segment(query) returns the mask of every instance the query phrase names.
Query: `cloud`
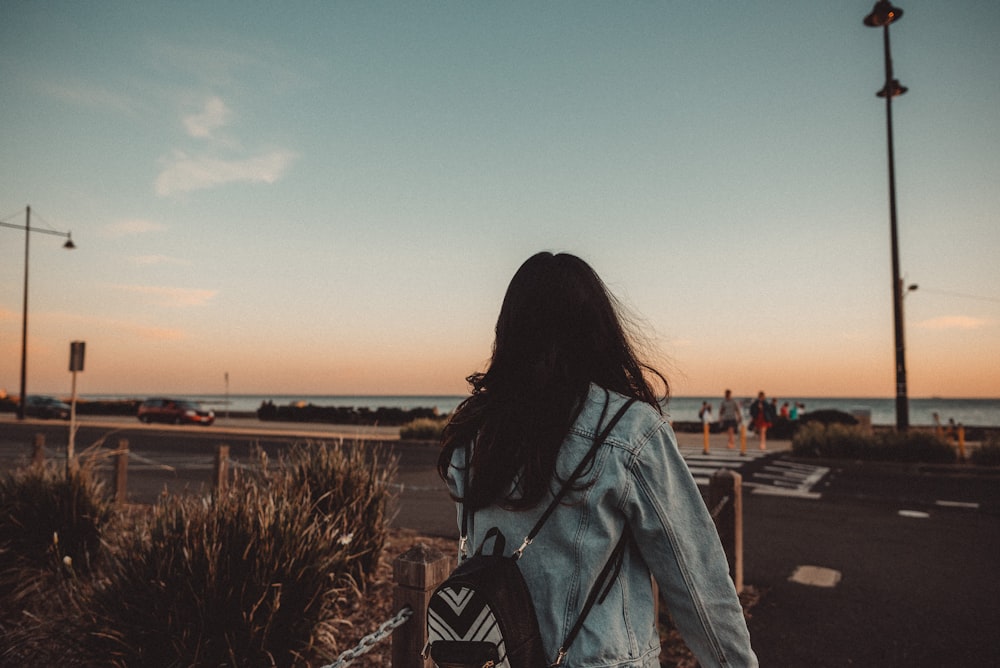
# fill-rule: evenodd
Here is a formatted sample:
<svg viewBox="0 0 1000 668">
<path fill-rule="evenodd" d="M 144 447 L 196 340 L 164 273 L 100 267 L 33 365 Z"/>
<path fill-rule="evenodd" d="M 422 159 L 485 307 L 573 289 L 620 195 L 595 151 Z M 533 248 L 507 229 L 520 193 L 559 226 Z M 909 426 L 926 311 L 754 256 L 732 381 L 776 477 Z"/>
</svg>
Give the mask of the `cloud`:
<svg viewBox="0 0 1000 668">
<path fill-rule="evenodd" d="M 159 223 L 140 219 L 134 219 L 130 220 L 123 220 L 115 223 L 111 223 L 103 227 L 104 235 L 115 238 L 138 235 L 153 232 L 157 232 L 165 230 L 165 226 Z"/>
<path fill-rule="evenodd" d="M 941 330 L 950 329 L 971 330 L 980 329 L 988 325 L 989 321 L 985 319 L 966 316 L 943 316 L 919 322 L 916 326 L 922 329 L 930 329 Z"/>
<path fill-rule="evenodd" d="M 162 306 L 173 307 L 198 307 L 207 305 L 219 292 L 215 290 L 149 286 L 128 286 L 121 285 L 113 287 L 120 290 L 152 297 Z"/>
<path fill-rule="evenodd" d="M 156 180 L 155 190 L 158 196 L 166 196 L 205 189 L 227 184 L 240 182 L 272 184 L 281 178 L 295 157 L 293 152 L 278 150 L 262 155 L 241 160 L 226 160 L 204 156 L 191 156 L 179 151 L 169 158 L 165 167 Z"/>
<path fill-rule="evenodd" d="M 198 138 L 210 138 L 215 129 L 225 126 L 233 114 L 220 97 L 214 96 L 208 99 L 202 112 L 184 117 L 183 123 L 189 135 Z"/>
</svg>

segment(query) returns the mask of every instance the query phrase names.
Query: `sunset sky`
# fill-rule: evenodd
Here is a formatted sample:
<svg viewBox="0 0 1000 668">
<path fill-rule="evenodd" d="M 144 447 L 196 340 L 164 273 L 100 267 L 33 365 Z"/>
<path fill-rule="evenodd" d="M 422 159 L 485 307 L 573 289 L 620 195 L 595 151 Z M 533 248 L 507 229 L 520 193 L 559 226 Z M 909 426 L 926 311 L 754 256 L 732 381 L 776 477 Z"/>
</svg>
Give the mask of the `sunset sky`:
<svg viewBox="0 0 1000 668">
<path fill-rule="evenodd" d="M 87 341 L 86 369 L 77 380 L 81 394 L 222 393 L 253 394 L 462 394 L 466 376 L 488 361 L 495 318 L 508 281 L 522 261 L 538 250 L 569 251 L 587 259 L 630 310 L 655 362 L 665 367 L 676 395 L 754 394 L 760 388 L 775 396 L 894 396 L 894 367 L 885 103 L 874 95 L 884 84 L 882 31 L 861 24 L 874 0 L 732 2 L 5 2 L 0 9 L 0 222 L 34 227 L 71 232 L 77 249 L 64 251 L 59 236 L 30 234 L 28 393 L 69 394 L 69 341 Z M 999 397 L 1000 374 L 1000 2 L 899 0 L 905 16 L 890 28 L 895 75 L 910 91 L 893 102 L 900 258 L 906 283 L 920 285 L 904 300 L 910 396 Z M 0 226 L 0 389 L 18 393 L 25 234 Z"/>
</svg>

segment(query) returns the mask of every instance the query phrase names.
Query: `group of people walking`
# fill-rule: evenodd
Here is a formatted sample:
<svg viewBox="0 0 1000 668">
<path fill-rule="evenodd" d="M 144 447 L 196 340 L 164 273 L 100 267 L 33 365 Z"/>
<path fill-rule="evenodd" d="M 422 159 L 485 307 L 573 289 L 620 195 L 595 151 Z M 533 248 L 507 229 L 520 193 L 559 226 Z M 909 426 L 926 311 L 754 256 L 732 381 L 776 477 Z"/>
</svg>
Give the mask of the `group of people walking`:
<svg viewBox="0 0 1000 668">
<path fill-rule="evenodd" d="M 772 427 L 779 417 L 792 420 L 797 419 L 804 405 L 798 402 L 791 404 L 785 402 L 779 411 L 776 399 L 768 400 L 764 392 L 760 391 L 757 397 L 749 406 L 749 428 L 758 435 L 760 450 L 766 450 L 766 438 L 767 430 Z M 731 390 L 726 389 L 718 411 L 718 423 L 722 431 L 727 432 L 727 447 L 731 449 L 735 448 L 735 435 L 743 423 L 743 412 L 741 404 L 733 398 Z M 706 424 L 712 424 L 712 405 L 706 400 L 699 411 L 699 418 Z"/>
</svg>

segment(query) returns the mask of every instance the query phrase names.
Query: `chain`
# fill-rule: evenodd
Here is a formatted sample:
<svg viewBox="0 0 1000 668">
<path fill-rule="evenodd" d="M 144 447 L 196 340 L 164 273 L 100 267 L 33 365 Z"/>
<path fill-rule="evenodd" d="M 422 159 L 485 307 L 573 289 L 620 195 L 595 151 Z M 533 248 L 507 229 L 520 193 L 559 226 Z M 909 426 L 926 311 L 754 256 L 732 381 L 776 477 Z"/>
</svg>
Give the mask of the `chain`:
<svg viewBox="0 0 1000 668">
<path fill-rule="evenodd" d="M 728 495 L 723 497 L 711 512 L 711 516 L 713 520 L 718 519 L 719 515 L 725 506 L 730 500 L 730 498 Z"/>
<path fill-rule="evenodd" d="M 342 652 L 332 664 L 325 665 L 321 668 L 342 668 L 348 666 L 355 660 L 369 651 L 380 642 L 391 636 L 392 631 L 402 625 L 414 614 L 411 606 L 405 606 L 394 617 L 384 622 L 372 633 L 362 638 L 356 647 Z"/>
</svg>

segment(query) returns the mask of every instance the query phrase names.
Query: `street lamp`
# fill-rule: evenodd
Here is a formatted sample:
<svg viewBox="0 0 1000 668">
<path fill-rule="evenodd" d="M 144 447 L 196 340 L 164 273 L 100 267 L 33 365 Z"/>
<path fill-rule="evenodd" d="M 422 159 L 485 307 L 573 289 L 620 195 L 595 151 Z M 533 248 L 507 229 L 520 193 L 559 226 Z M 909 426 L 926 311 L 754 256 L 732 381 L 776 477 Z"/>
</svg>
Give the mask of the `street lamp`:
<svg viewBox="0 0 1000 668">
<path fill-rule="evenodd" d="M 16 225 L 0 221 L 0 226 L 15 229 L 19 229 L 25 231 L 24 274 L 23 305 L 22 316 L 22 335 L 19 403 L 17 413 L 17 418 L 22 421 L 25 416 L 26 394 L 27 329 L 28 311 L 29 242 L 31 232 L 36 232 L 65 237 L 68 241 L 62 246 L 67 249 L 75 249 L 70 232 L 62 232 L 40 228 L 30 228 L 30 205 L 26 209 L 26 222 L 24 226 Z"/>
<path fill-rule="evenodd" d="M 905 360 L 904 327 L 902 309 L 903 291 L 899 263 L 895 185 L 893 138 L 891 105 L 893 98 L 908 91 L 894 78 L 890 48 L 889 25 L 902 17 L 903 11 L 895 7 L 887 0 L 878 0 L 872 11 L 863 21 L 866 26 L 883 28 L 884 42 L 885 82 L 883 88 L 875 94 L 885 99 L 886 105 L 888 148 L 888 166 L 892 267 L 892 288 L 894 312 L 896 382 L 896 425 L 898 431 L 907 431 L 909 424 L 909 417 Z"/>
</svg>

